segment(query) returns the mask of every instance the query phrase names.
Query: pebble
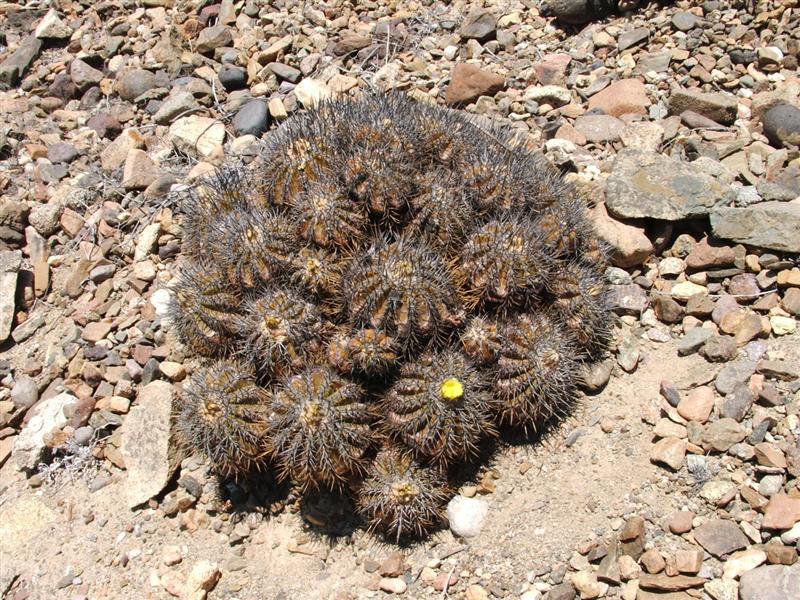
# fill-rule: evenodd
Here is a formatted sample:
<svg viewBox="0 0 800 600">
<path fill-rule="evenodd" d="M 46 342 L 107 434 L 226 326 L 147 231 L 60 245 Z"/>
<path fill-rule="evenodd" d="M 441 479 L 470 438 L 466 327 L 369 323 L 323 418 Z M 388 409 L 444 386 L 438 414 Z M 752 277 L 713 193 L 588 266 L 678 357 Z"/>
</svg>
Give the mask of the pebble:
<svg viewBox="0 0 800 600">
<path fill-rule="evenodd" d="M 267 129 L 269 122 L 269 112 L 267 103 L 262 100 L 255 99 L 250 101 L 243 105 L 236 114 L 232 122 L 233 128 L 237 135 L 253 135 L 257 137 L 261 136 Z"/>
<path fill-rule="evenodd" d="M 457 495 L 448 503 L 447 510 L 447 515 L 450 529 L 456 536 L 467 538 L 478 536 L 485 524 L 488 513 L 488 504 L 484 500 Z"/>
</svg>

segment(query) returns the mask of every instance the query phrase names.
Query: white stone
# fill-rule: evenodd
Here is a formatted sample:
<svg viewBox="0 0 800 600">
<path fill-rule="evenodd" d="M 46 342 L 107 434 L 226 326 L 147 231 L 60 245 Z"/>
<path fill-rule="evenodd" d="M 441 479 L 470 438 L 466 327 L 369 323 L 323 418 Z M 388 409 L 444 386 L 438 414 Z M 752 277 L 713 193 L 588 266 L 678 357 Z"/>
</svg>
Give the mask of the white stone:
<svg viewBox="0 0 800 600">
<path fill-rule="evenodd" d="M 144 227 L 137 242 L 134 254 L 134 261 L 137 262 L 145 260 L 149 257 L 157 241 L 160 234 L 161 225 L 160 222 L 156 222 Z"/>
<path fill-rule="evenodd" d="M 51 432 L 65 426 L 69 420 L 66 414 L 78 403 L 78 398 L 71 394 L 65 392 L 43 401 L 36 406 L 34 415 L 22 430 L 14 443 L 12 451 L 16 467 L 20 470 L 30 471 L 36 468 L 43 456 L 46 448 L 44 437 Z"/>
<path fill-rule="evenodd" d="M 790 529 L 785 532 L 781 535 L 781 540 L 784 544 L 788 545 L 792 545 L 796 544 L 799 539 L 800 541 L 800 520 Z"/>
<path fill-rule="evenodd" d="M 194 565 L 186 580 L 184 600 L 205 600 L 209 591 L 213 590 L 220 578 L 221 572 L 216 562 L 215 563 L 203 560 Z"/>
<path fill-rule="evenodd" d="M 690 281 L 685 281 L 675 284 L 672 288 L 671 293 L 672 297 L 681 300 L 687 300 L 692 296 L 697 294 L 708 295 L 708 289 L 704 286 L 693 283 Z"/>
<path fill-rule="evenodd" d="M 34 34 L 37 39 L 64 39 L 69 38 L 72 34 L 72 30 L 65 22 L 60 19 L 56 10 L 51 8 L 46 14 L 35 30 Z"/>
<path fill-rule="evenodd" d="M 780 336 L 794 333 L 797 329 L 796 321 L 790 317 L 776 315 L 770 317 L 770 322 L 774 335 Z"/>
<path fill-rule="evenodd" d="M 470 498 L 459 495 L 453 498 L 449 503 L 447 509 L 447 515 L 451 531 L 456 535 L 463 537 L 474 537 L 479 534 L 485 522 L 488 512 L 488 503 L 480 499 Z"/>
<path fill-rule="evenodd" d="M 0 252 L 0 342 L 4 341 L 10 334 L 14 316 L 15 308 L 16 285 L 18 274 L 22 259 L 22 253 L 19 249 L 12 251 L 4 251 Z"/>
<path fill-rule="evenodd" d="M 225 127 L 223 123 L 215 119 L 194 115 L 179 118 L 170 126 L 167 137 L 170 142 L 179 150 L 193 156 L 204 158 L 212 158 L 218 154 L 218 148 L 223 144 L 225 137 Z"/>
<path fill-rule="evenodd" d="M 675 257 L 667 257 L 660 261 L 659 266 L 659 272 L 663 275 L 678 275 L 684 272 L 685 268 L 685 264 L 682 259 Z"/>
<path fill-rule="evenodd" d="M 737 579 L 744 573 L 753 569 L 764 563 L 767 559 L 766 553 L 762 550 L 751 548 L 751 549 L 735 553 L 729 557 L 727 561 L 723 564 L 723 577 L 729 579 Z"/>
<path fill-rule="evenodd" d="M 306 108 L 312 108 L 322 101 L 330 97 L 331 92 L 327 85 L 312 78 L 305 78 L 295 87 L 294 92 L 299 102 Z"/>
<path fill-rule="evenodd" d="M 170 313 L 170 308 L 172 300 L 172 292 L 165 288 L 161 288 L 151 293 L 150 302 L 153 306 L 158 317 L 164 319 L 168 317 Z"/>
</svg>

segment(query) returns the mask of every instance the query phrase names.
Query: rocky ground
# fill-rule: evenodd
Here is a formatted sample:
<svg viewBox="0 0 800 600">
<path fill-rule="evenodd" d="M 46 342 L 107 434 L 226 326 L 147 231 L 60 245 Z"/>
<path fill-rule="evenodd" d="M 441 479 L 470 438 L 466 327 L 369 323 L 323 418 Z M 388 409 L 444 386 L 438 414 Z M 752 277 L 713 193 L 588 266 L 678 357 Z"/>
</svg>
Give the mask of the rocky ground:
<svg viewBox="0 0 800 600">
<path fill-rule="evenodd" d="M 795 0 L 677 2 L 595 22 L 581 29 L 561 26 L 534 0 L 475 3 L 393 2 L 114 1 L 93 3 L 58 0 L 0 6 L 0 351 L 0 595 L 5 598 L 378 598 L 393 594 L 414 598 L 521 599 L 744 600 L 797 598 L 800 585 L 800 345 L 796 331 L 800 305 L 800 80 L 800 11 Z M 214 479 L 198 457 L 176 458 L 169 446 L 169 406 L 193 365 L 161 321 L 164 298 L 179 248 L 181 216 L 173 193 L 226 161 L 250 162 L 262 137 L 292 114 L 330 95 L 394 89 L 510 126 L 586 189 L 598 233 L 614 247 L 614 266 L 607 271 L 617 322 L 614 348 L 586 374 L 585 393 L 572 417 L 534 443 L 503 439 L 489 465 L 476 471 L 450 508 L 450 528 L 411 548 L 389 546 L 357 527 L 340 497 L 299 498 L 266 478 L 246 488 Z"/>
</svg>

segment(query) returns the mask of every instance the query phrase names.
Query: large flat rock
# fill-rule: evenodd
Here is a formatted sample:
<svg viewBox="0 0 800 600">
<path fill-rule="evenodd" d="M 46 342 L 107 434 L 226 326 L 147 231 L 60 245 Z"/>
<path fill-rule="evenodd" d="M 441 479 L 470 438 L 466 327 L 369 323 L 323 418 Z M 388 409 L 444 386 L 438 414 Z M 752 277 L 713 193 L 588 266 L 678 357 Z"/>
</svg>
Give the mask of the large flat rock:
<svg viewBox="0 0 800 600">
<path fill-rule="evenodd" d="M 618 153 L 606 187 L 606 205 L 610 215 L 621 218 L 651 218 L 671 221 L 705 216 L 716 206 L 727 200 L 732 194 L 729 188 L 692 164 L 655 153 L 632 149 L 626 149 Z"/>
<path fill-rule="evenodd" d="M 720 207 L 711 212 L 710 219 L 713 231 L 716 237 L 767 249 L 790 252 L 800 252 L 800 203 L 794 201 L 790 202 L 764 202 L 744 208 Z"/>
<path fill-rule="evenodd" d="M 170 451 L 170 420 L 174 390 L 169 383 L 162 381 L 154 381 L 145 386 L 139 393 L 136 404 L 123 422 L 121 452 L 128 472 L 125 488 L 128 506 L 132 508 L 142 504 L 161 492 L 172 476 L 177 466 L 177 459 Z"/>
</svg>

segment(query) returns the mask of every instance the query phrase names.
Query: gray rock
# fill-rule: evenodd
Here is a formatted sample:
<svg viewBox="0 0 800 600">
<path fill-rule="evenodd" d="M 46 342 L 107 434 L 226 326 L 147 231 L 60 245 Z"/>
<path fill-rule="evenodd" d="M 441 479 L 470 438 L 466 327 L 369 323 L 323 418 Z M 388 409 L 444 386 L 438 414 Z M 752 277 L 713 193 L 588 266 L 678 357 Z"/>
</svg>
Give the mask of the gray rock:
<svg viewBox="0 0 800 600">
<path fill-rule="evenodd" d="M 800 145 L 800 109 L 794 106 L 785 104 L 780 104 L 767 110 L 762 117 L 762 122 L 764 133 L 772 145 L 779 148 L 785 145 Z"/>
<path fill-rule="evenodd" d="M 38 386 L 34 379 L 26 375 L 18 375 L 16 379 L 10 395 L 12 401 L 17 408 L 22 408 L 27 409 L 31 407 L 38 401 L 39 395 Z"/>
<path fill-rule="evenodd" d="M 169 95 L 161 104 L 156 112 L 153 116 L 153 120 L 158 124 L 167 125 L 180 116 L 198 107 L 194 97 L 191 93 L 185 90 L 177 90 Z"/>
<path fill-rule="evenodd" d="M 800 561 L 791 566 L 775 565 L 761 566 L 741 574 L 739 589 L 739 596 L 741 600 L 785 600 L 795 597 L 800 589 Z"/>
<path fill-rule="evenodd" d="M 618 50 L 621 52 L 627 49 L 643 43 L 649 39 L 650 33 L 649 29 L 645 28 L 637 28 L 632 30 L 624 32 L 618 37 Z"/>
<path fill-rule="evenodd" d="M 199 34 L 196 40 L 195 50 L 201 54 L 205 54 L 213 52 L 215 48 L 232 45 L 233 40 L 233 36 L 229 28 L 221 25 L 204 28 Z"/>
<path fill-rule="evenodd" d="M 62 393 L 42 401 L 36 407 L 34 416 L 29 420 L 16 439 L 12 451 L 12 456 L 18 470 L 31 471 L 35 469 L 44 456 L 46 449 L 45 436 L 51 432 L 65 426 L 68 422 L 68 415 L 78 404 L 78 398 L 68 393 Z"/>
<path fill-rule="evenodd" d="M 635 370 L 640 358 L 640 352 L 637 340 L 632 336 L 627 336 L 618 344 L 617 351 L 617 363 L 627 372 L 632 372 Z"/>
<path fill-rule="evenodd" d="M 707 340 L 701 352 L 706 359 L 711 362 L 726 362 L 735 358 L 739 350 L 733 337 L 722 335 L 715 335 Z"/>
<path fill-rule="evenodd" d="M 611 142 L 618 140 L 625 125 L 621 120 L 609 115 L 584 115 L 577 118 L 574 124 L 574 128 L 585 137 L 588 142 L 599 143 Z"/>
<path fill-rule="evenodd" d="M 609 286 L 609 303 L 613 311 L 620 315 L 628 315 L 639 316 L 648 304 L 648 298 L 642 288 L 634 284 L 628 285 L 613 285 Z"/>
<path fill-rule="evenodd" d="M 474 537 L 478 535 L 484 526 L 486 518 L 488 514 L 488 504 L 484 500 L 457 495 L 448 503 L 447 510 L 447 516 L 450 528 L 453 533 L 460 537 Z"/>
<path fill-rule="evenodd" d="M 76 159 L 79 155 L 79 153 L 75 146 L 66 142 L 58 142 L 48 147 L 48 159 L 54 163 L 69 163 Z"/>
<path fill-rule="evenodd" d="M 80 59 L 74 59 L 70 65 L 70 76 L 73 82 L 79 91 L 83 92 L 90 87 L 98 84 L 104 77 L 102 71 L 96 69 Z"/>
<path fill-rule="evenodd" d="M 720 124 L 729 125 L 733 123 L 737 117 L 738 103 L 734 95 L 719 93 L 705 93 L 695 89 L 674 89 L 671 94 L 668 103 L 668 110 L 670 114 L 679 115 L 687 110 L 692 111 L 708 118 Z"/>
<path fill-rule="evenodd" d="M 746 384 L 740 384 L 735 388 L 731 394 L 727 395 L 723 403 L 721 411 L 721 417 L 730 418 L 738 422 L 742 421 L 752 406 L 756 398 L 753 393 Z"/>
<path fill-rule="evenodd" d="M 5 341 L 8 337 L 10 333 L 15 311 L 15 300 L 17 277 L 22 259 L 22 252 L 18 250 L 0 252 L 0 342 Z"/>
<path fill-rule="evenodd" d="M 480 42 L 485 42 L 495 37 L 497 24 L 495 16 L 487 11 L 477 11 L 467 16 L 459 31 L 460 36 L 464 39 L 474 39 Z"/>
<path fill-rule="evenodd" d="M 162 491 L 169 481 L 177 466 L 175 453 L 170 451 L 170 421 L 173 399 L 173 388 L 169 383 L 162 381 L 153 381 L 142 388 L 139 392 L 137 401 L 123 422 L 121 451 L 127 471 L 125 490 L 129 507 L 133 508 L 145 502 Z"/>
<path fill-rule="evenodd" d="M 673 26 L 678 30 L 686 32 L 696 27 L 698 19 L 695 15 L 689 12 L 681 11 L 674 14 L 671 21 Z"/>
<path fill-rule="evenodd" d="M 713 332 L 709 329 L 697 327 L 687 332 L 677 343 L 677 351 L 680 356 L 685 356 L 697 352 L 705 343 L 709 338 L 713 336 Z"/>
<path fill-rule="evenodd" d="M 250 134 L 259 136 L 266 131 L 269 121 L 269 112 L 267 103 L 262 100 L 255 99 L 248 102 L 240 109 L 234 117 L 232 124 L 237 135 L 243 135 Z"/>
<path fill-rule="evenodd" d="M 86 425 L 76 429 L 73 436 L 75 443 L 81 446 L 88 446 L 92 440 L 94 433 L 94 429 L 90 426 Z"/>
<path fill-rule="evenodd" d="M 228 91 L 240 90 L 247 87 L 247 74 L 245 70 L 239 67 L 224 64 L 218 73 L 218 77 L 224 88 Z"/>
<path fill-rule="evenodd" d="M 150 71 L 143 69 L 126 69 L 118 73 L 115 84 L 115 88 L 120 97 L 125 100 L 130 102 L 155 87 L 156 87 L 156 81 L 155 74 Z"/>
<path fill-rule="evenodd" d="M 605 387 L 609 380 L 614 367 L 614 362 L 611 358 L 606 360 L 589 363 L 584 363 L 580 375 L 580 383 L 582 388 L 590 392 L 595 392 L 599 391 Z"/>
<path fill-rule="evenodd" d="M 756 363 L 748 360 L 737 360 L 724 366 L 717 375 L 715 382 L 715 386 L 718 392 L 724 395 L 731 393 L 738 384 L 746 383 L 756 370 Z"/>
<path fill-rule="evenodd" d="M 792 202 L 763 202 L 758 204 L 744 208 L 719 207 L 710 212 L 710 219 L 713 232 L 716 237 L 731 240 L 752 246 L 793 253 L 800 252 L 800 204 Z"/>
<path fill-rule="evenodd" d="M 41 236 L 48 237 L 57 232 L 60 226 L 59 220 L 63 210 L 63 206 L 57 202 L 45 204 L 35 204 L 32 208 L 28 218 L 29 222 Z"/>
<path fill-rule="evenodd" d="M 38 39 L 33 35 L 30 35 L 21 42 L 17 49 L 0 64 L 0 89 L 11 87 L 16 85 L 30 65 L 38 56 L 42 48 L 42 41 Z"/>
<path fill-rule="evenodd" d="M 42 39 L 56 39 L 61 40 L 69 38 L 72 34 L 72 29 L 64 21 L 60 19 L 56 10 L 51 8 L 45 15 L 37 26 L 34 33 L 37 38 Z"/>
<path fill-rule="evenodd" d="M 748 545 L 748 541 L 744 534 L 736 523 L 730 520 L 714 519 L 704 523 L 692 531 L 696 540 L 703 548 L 716 557 L 725 556 L 737 550 L 744 548 Z"/>
<path fill-rule="evenodd" d="M 671 221 L 707 215 L 715 206 L 732 198 L 732 192 L 703 170 L 690 163 L 680 161 L 660 154 L 633 149 L 625 149 L 617 154 L 611 174 L 606 185 L 606 207 L 613 216 L 625 218 L 653 218 Z"/>
<path fill-rule="evenodd" d="M 744 427 L 731 418 L 723 418 L 706 426 L 702 431 L 700 441 L 705 448 L 712 449 L 719 452 L 726 452 L 731 446 L 744 440 L 746 436 L 746 431 Z"/>
<path fill-rule="evenodd" d="M 279 79 L 288 81 L 292 83 L 296 83 L 302 78 L 302 72 L 298 69 L 289 65 L 277 62 L 273 62 L 268 65 L 270 69 Z"/>
</svg>

